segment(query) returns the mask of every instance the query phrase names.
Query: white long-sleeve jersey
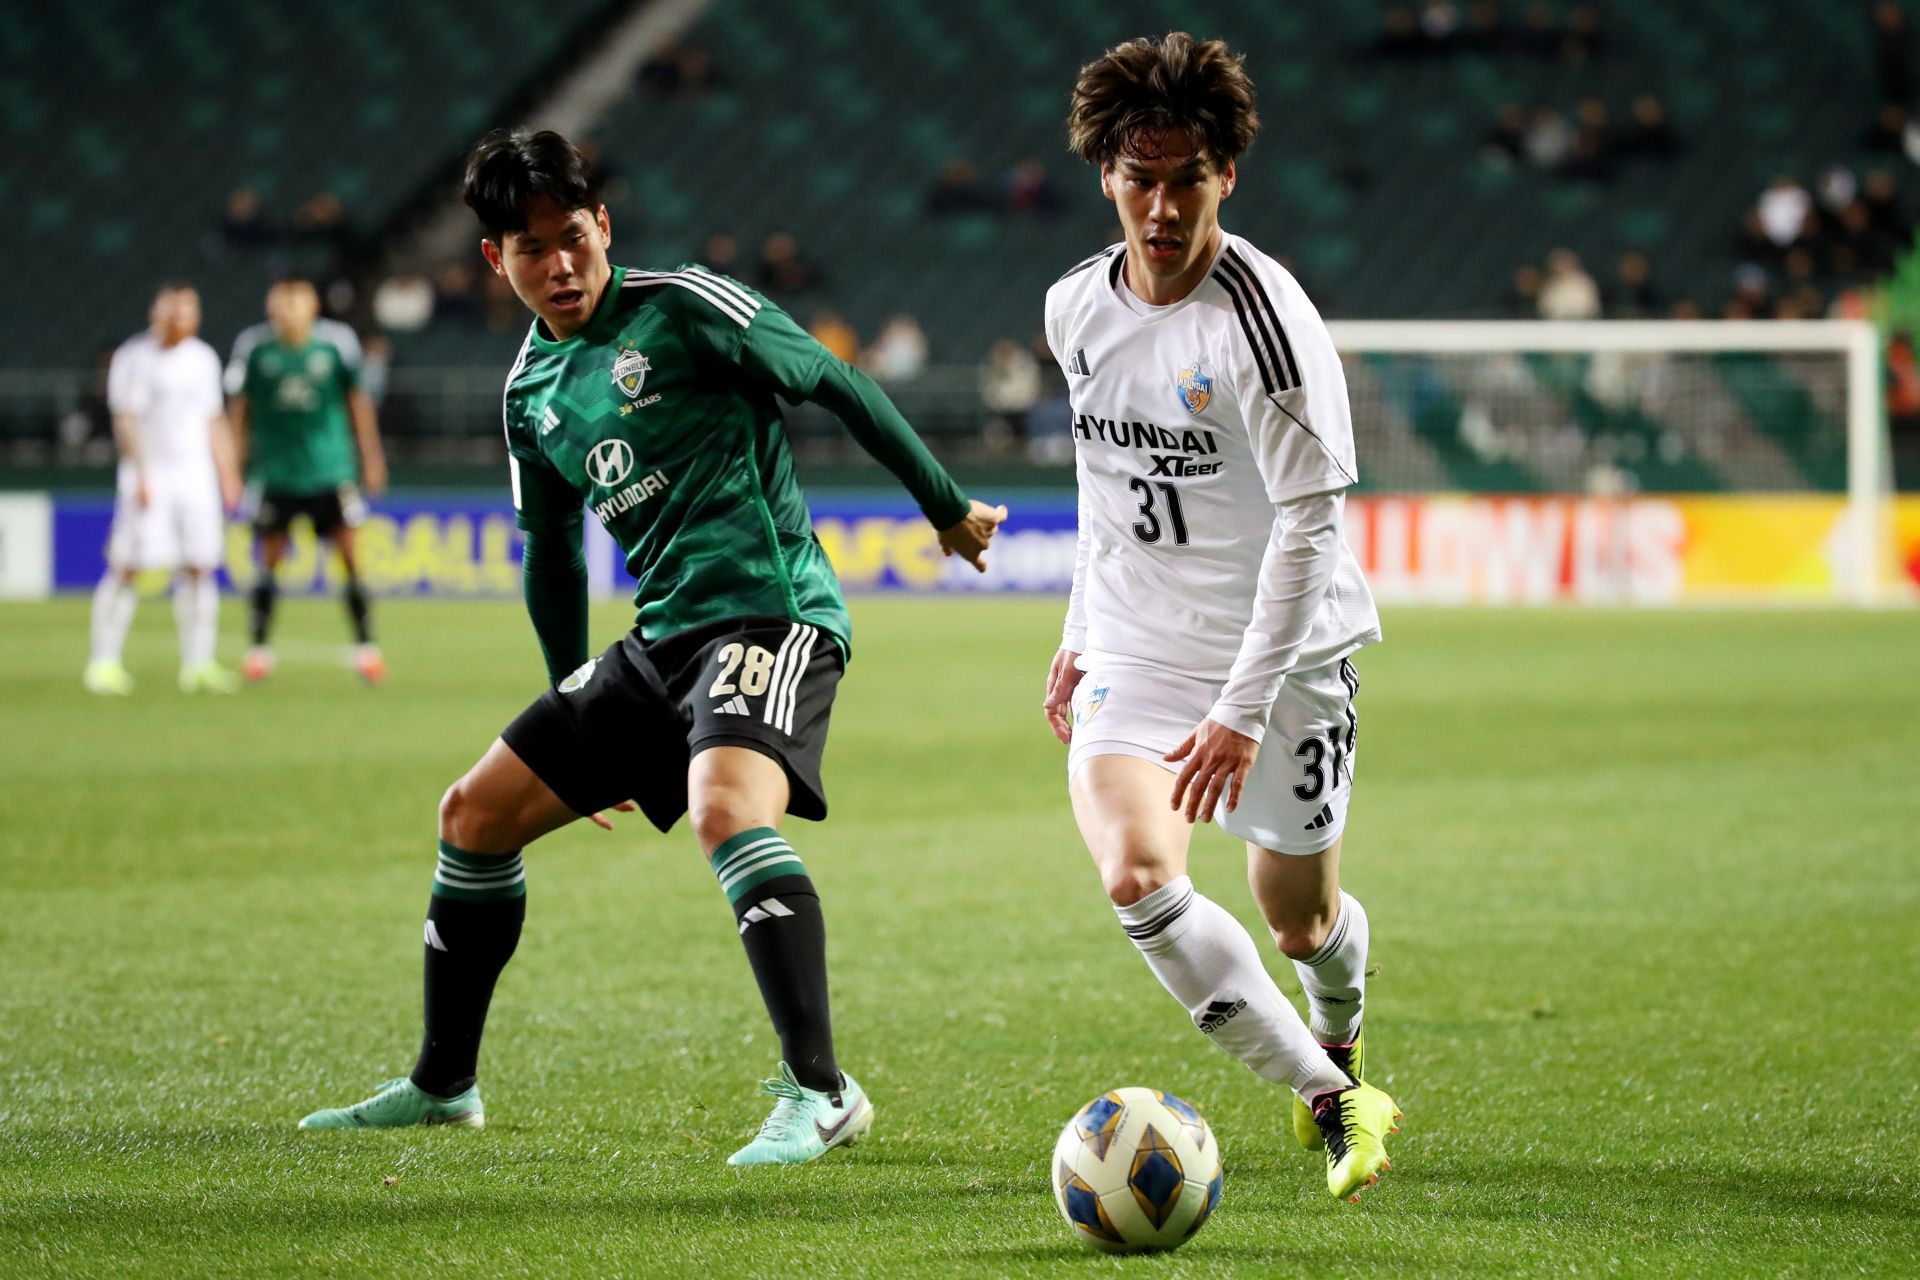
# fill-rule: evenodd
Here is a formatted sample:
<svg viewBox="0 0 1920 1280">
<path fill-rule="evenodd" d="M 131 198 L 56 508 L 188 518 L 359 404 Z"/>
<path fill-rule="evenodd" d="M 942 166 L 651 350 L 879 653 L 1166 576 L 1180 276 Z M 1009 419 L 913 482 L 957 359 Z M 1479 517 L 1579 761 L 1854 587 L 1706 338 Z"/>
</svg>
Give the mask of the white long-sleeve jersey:
<svg viewBox="0 0 1920 1280">
<path fill-rule="evenodd" d="M 113 414 L 132 416 L 140 454 L 145 465 L 152 471 L 212 471 L 211 423 L 223 410 L 220 361 L 211 346 L 194 336 L 166 348 L 149 332 L 142 332 L 121 343 L 110 360 L 107 383 L 108 407 Z"/>
<path fill-rule="evenodd" d="M 1070 386 L 1079 492 L 1079 554 L 1062 646 L 1083 653 L 1083 666 L 1106 660 L 1142 664 L 1222 682 L 1212 718 L 1257 739 L 1287 671 L 1331 663 L 1380 638 L 1379 618 L 1365 579 L 1341 532 L 1342 492 L 1358 480 L 1344 374 L 1323 321 L 1290 273 L 1244 240 L 1225 232 L 1205 280 L 1182 301 L 1152 308 L 1133 296 L 1122 279 L 1125 245 L 1115 245 L 1069 271 L 1047 293 L 1045 334 Z"/>
</svg>

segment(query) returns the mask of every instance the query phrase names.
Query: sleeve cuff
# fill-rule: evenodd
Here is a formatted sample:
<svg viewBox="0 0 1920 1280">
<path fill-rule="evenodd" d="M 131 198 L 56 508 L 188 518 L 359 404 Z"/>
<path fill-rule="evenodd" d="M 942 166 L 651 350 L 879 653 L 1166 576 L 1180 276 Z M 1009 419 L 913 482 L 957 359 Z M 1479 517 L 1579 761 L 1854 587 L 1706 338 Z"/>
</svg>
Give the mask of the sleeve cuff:
<svg viewBox="0 0 1920 1280">
<path fill-rule="evenodd" d="M 1061 648 L 1078 654 L 1086 652 L 1087 630 L 1084 625 L 1077 627 L 1070 625 L 1063 632 Z"/>
<path fill-rule="evenodd" d="M 1252 739 L 1257 743 L 1263 740 L 1268 714 L 1251 712 L 1244 708 L 1217 703 L 1210 710 L 1207 717 L 1235 732 Z"/>
</svg>

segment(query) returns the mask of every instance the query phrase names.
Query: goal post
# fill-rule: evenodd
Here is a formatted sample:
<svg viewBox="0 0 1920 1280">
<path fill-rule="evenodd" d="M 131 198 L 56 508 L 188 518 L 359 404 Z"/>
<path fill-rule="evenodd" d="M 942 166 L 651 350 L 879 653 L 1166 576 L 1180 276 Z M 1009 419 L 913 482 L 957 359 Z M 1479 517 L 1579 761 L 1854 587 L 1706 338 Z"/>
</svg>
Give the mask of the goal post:
<svg viewBox="0 0 1920 1280">
<path fill-rule="evenodd" d="M 1347 372 L 1366 501 L 1370 495 L 1433 499 L 1408 513 L 1390 508 L 1392 538 L 1428 504 L 1458 521 L 1457 502 L 1470 494 L 1496 513 L 1562 501 L 1568 542 L 1561 597 L 1653 603 L 1781 600 L 1880 603 L 1896 598 L 1895 539 L 1878 331 L 1863 319 L 1788 321 L 1336 321 L 1328 325 Z M 1515 595 L 1501 565 L 1476 565 L 1473 544 L 1434 535 L 1438 555 L 1463 561 L 1451 586 L 1415 577 L 1403 599 L 1546 599 L 1538 589 Z M 1419 559 L 1424 548 L 1371 547 L 1372 558 Z M 1496 560 L 1531 535 L 1502 528 Z"/>
</svg>

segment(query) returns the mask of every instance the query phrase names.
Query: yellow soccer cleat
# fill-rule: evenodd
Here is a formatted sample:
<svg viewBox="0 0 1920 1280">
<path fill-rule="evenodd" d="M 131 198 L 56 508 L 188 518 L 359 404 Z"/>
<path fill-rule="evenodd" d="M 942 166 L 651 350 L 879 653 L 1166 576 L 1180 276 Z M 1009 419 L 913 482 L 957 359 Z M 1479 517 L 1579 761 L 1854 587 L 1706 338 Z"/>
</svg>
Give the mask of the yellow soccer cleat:
<svg viewBox="0 0 1920 1280">
<path fill-rule="evenodd" d="M 133 692 L 134 680 L 120 661 L 108 659 L 91 661 L 85 669 L 83 676 L 84 687 L 92 694 L 109 696 L 126 696 Z"/>
<path fill-rule="evenodd" d="M 1312 1112 L 1306 1101 L 1294 1095 L 1292 1117 L 1294 1135 L 1302 1148 L 1312 1152 L 1323 1148 L 1324 1141 Z M 1323 1045 L 1335 1065 L 1342 1070 L 1356 1083 L 1364 1082 L 1364 1033 L 1356 1037 L 1351 1046 Z"/>
<path fill-rule="evenodd" d="M 1390 1165 L 1384 1145 L 1387 1134 L 1396 1132 L 1401 1113 L 1389 1096 L 1371 1085 L 1357 1084 L 1349 1089 L 1326 1093 L 1315 1099 L 1313 1115 L 1327 1149 L 1327 1187 L 1333 1196 L 1358 1203 L 1360 1192 L 1376 1183 Z"/>
</svg>

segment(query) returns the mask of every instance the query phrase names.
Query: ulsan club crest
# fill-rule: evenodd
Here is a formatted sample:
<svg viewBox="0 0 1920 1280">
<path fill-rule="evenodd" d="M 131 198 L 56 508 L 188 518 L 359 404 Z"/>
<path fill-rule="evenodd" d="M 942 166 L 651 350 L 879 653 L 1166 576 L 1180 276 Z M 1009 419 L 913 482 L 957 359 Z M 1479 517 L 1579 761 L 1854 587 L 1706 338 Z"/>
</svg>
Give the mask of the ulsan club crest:
<svg viewBox="0 0 1920 1280">
<path fill-rule="evenodd" d="M 646 373 L 650 370 L 650 362 L 638 349 L 624 348 L 615 359 L 611 374 L 614 384 L 630 399 L 637 399 L 642 389 Z"/>
<path fill-rule="evenodd" d="M 1176 370 L 1176 385 L 1182 404 L 1190 415 L 1198 415 L 1210 404 L 1212 380 L 1205 372 L 1203 359 L 1197 355 L 1190 363 L 1189 367 Z"/>
</svg>

